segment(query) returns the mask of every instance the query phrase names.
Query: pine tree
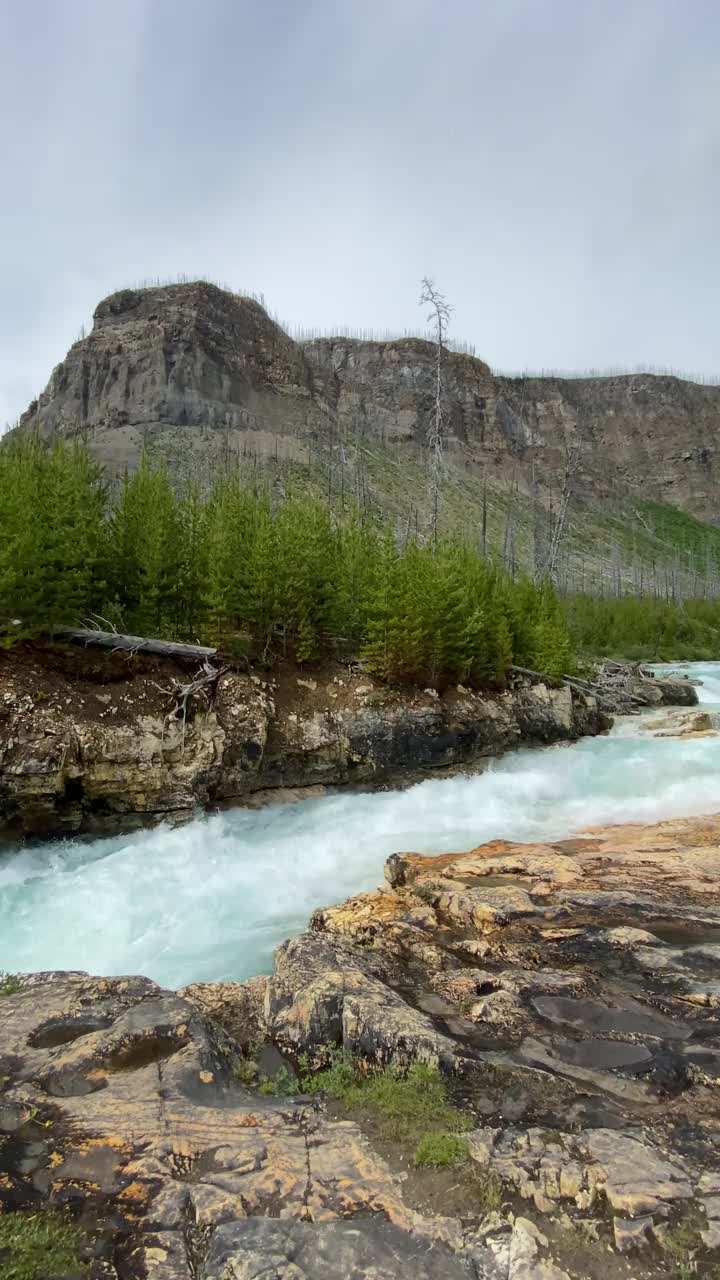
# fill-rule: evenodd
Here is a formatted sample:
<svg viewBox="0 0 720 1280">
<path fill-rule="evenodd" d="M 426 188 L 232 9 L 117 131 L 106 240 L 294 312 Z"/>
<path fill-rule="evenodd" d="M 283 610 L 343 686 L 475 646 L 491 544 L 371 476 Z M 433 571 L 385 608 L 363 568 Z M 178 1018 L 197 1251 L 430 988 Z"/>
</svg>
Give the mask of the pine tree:
<svg viewBox="0 0 720 1280">
<path fill-rule="evenodd" d="M 181 587 L 180 580 L 182 560 L 178 503 L 164 467 L 154 467 L 144 454 L 136 471 L 131 475 L 126 475 L 110 515 L 109 532 L 111 598 L 119 605 L 127 625 L 141 634 L 161 634 L 175 631 L 181 611 Z"/>
<path fill-rule="evenodd" d="M 388 678 L 392 670 L 391 647 L 391 630 L 397 630 L 396 597 L 398 555 L 393 532 L 388 525 L 378 548 L 377 560 L 373 566 L 372 581 L 369 589 L 367 614 L 362 655 L 366 659 L 371 670 L 382 678 Z"/>
</svg>

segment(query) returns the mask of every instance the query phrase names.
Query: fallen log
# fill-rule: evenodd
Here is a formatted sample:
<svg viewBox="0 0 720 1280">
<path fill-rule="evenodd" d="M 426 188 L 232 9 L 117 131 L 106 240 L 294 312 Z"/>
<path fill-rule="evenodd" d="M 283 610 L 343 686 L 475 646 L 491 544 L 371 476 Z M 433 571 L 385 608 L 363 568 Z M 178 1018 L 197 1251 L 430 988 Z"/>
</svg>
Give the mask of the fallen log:
<svg viewBox="0 0 720 1280">
<path fill-rule="evenodd" d="M 201 661 L 217 656 L 217 648 L 169 641 L 154 638 L 140 637 L 98 630 L 66 627 L 54 628 L 52 637 L 65 639 L 77 644 L 89 647 L 93 646 L 136 653 L 143 653 Z"/>
</svg>

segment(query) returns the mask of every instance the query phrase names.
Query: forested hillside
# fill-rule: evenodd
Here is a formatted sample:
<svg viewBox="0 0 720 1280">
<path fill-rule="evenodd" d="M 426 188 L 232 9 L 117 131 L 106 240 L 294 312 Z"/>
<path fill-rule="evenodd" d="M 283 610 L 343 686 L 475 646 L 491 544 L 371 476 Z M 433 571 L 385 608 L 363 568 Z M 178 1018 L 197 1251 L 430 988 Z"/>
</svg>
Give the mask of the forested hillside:
<svg viewBox="0 0 720 1280">
<path fill-rule="evenodd" d="M 84 445 L 60 441 L 49 447 L 34 438 L 18 438 L 0 453 L 0 618 L 6 642 L 51 632 L 54 627 L 101 618 L 119 630 L 139 634 L 210 641 L 234 655 L 271 663 L 288 656 L 303 664 L 323 656 L 366 659 L 372 671 L 389 680 L 437 684 L 458 680 L 477 686 L 502 684 L 512 662 L 560 675 L 573 665 L 572 648 L 564 612 L 550 584 L 510 577 L 470 546 L 454 540 L 422 544 L 411 535 L 399 544 L 392 528 L 351 509 L 337 510 L 326 501 L 301 495 L 273 502 L 266 489 L 250 487 L 239 470 L 223 475 L 204 498 L 191 484 L 178 495 L 165 470 L 145 461 L 119 487 L 111 490 Z"/>
<path fill-rule="evenodd" d="M 165 469 L 143 459 L 137 471 L 112 488 L 84 445 L 59 441 L 50 446 L 32 437 L 17 437 L 0 452 L 0 633 L 5 644 L 51 632 L 54 627 L 99 621 L 128 633 L 215 643 L 230 655 L 271 664 L 288 657 L 304 664 L 325 657 L 366 660 L 373 672 L 391 681 L 441 685 L 454 680 L 477 686 L 501 685 L 511 663 L 559 676 L 573 670 L 576 661 L 607 654 L 637 658 L 714 657 L 720 653 L 720 605 L 716 602 L 558 595 L 547 580 L 536 585 L 526 574 L 509 575 L 498 560 L 460 539 L 420 540 L 410 528 L 399 538 L 394 527 L 350 505 L 341 506 L 301 492 L 278 498 L 237 467 L 222 476 L 204 497 L 193 484 L 178 493 Z"/>
</svg>

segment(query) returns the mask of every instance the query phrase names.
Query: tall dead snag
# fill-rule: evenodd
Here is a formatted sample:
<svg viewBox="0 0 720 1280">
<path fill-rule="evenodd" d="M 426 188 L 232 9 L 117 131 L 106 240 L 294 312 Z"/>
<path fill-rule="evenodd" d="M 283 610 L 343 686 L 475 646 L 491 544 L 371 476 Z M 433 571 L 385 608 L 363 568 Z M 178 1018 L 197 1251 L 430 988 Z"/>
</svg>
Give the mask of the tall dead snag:
<svg viewBox="0 0 720 1280">
<path fill-rule="evenodd" d="M 547 576 L 551 581 L 556 582 L 559 557 L 566 529 L 567 518 L 571 500 L 574 492 L 574 479 L 578 469 L 580 460 L 579 446 L 571 446 L 567 444 L 565 450 L 565 463 L 559 507 L 554 519 L 550 539 L 550 545 L 543 576 Z"/>
<path fill-rule="evenodd" d="M 438 545 L 438 519 L 443 460 L 444 418 L 442 370 L 446 333 L 449 323 L 451 309 L 445 297 L 436 288 L 433 280 L 425 276 L 422 281 L 420 304 L 431 306 L 427 319 L 432 326 L 436 348 L 434 400 L 427 433 L 427 441 L 430 458 L 432 525 L 433 544 Z"/>
</svg>

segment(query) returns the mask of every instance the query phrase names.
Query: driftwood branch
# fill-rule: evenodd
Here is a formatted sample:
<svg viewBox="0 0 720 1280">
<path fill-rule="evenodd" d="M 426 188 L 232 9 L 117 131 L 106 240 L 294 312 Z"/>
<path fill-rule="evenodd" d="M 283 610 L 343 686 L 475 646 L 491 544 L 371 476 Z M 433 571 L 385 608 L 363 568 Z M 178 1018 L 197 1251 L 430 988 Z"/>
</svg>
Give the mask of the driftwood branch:
<svg viewBox="0 0 720 1280">
<path fill-rule="evenodd" d="M 157 639 L 119 634 L 113 631 L 64 627 L 54 629 L 53 636 L 71 641 L 73 643 L 89 647 L 93 646 L 136 653 L 144 653 L 202 661 L 215 657 L 217 653 L 216 648 Z"/>
<path fill-rule="evenodd" d="M 199 696 L 208 708 L 212 705 L 219 679 L 230 668 L 226 667 L 216 668 L 207 659 L 193 679 L 185 683 L 177 681 L 168 689 L 155 685 L 165 696 L 172 700 L 173 704 L 165 718 L 165 727 L 173 720 L 182 719 L 181 753 L 184 754 L 186 726 L 189 706 L 192 699 Z"/>
<path fill-rule="evenodd" d="M 605 704 L 612 710 L 617 711 L 617 699 L 604 690 L 599 684 L 583 681 L 577 678 L 564 675 L 560 677 L 551 677 L 546 673 L 536 671 L 512 664 L 510 670 L 518 674 L 552 684 L 566 684 L 584 694 L 592 694 L 600 702 Z M 630 702 L 640 706 L 646 705 L 643 700 L 623 690 L 621 695 Z"/>
</svg>

